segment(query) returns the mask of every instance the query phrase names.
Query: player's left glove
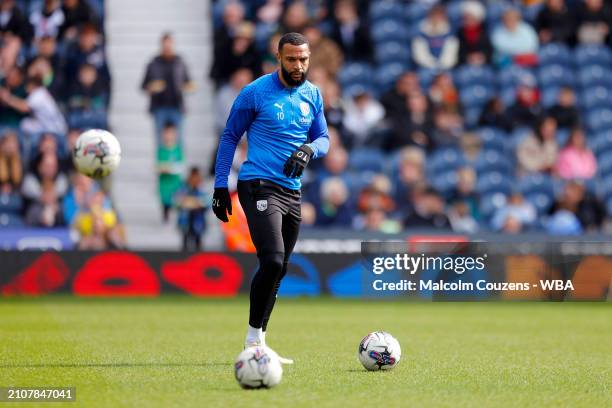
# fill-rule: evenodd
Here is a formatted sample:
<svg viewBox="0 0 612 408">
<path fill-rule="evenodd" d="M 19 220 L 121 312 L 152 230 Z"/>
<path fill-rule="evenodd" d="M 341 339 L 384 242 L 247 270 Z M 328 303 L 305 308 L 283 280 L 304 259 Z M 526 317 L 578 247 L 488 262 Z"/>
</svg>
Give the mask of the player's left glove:
<svg viewBox="0 0 612 408">
<path fill-rule="evenodd" d="M 299 178 L 308 164 L 313 154 L 313 151 L 308 145 L 304 144 L 297 149 L 289 158 L 285 163 L 283 172 L 287 177 L 294 178 Z"/>
</svg>

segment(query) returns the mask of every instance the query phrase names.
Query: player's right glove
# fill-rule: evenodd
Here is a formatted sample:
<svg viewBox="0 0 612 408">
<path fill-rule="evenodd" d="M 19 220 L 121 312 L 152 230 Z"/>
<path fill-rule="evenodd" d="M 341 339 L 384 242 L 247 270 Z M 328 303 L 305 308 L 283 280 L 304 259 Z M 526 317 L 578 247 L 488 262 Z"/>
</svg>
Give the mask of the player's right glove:
<svg viewBox="0 0 612 408">
<path fill-rule="evenodd" d="M 213 211 L 218 219 L 224 222 L 228 222 L 229 220 L 227 214 L 232 215 L 232 207 L 231 200 L 228 188 L 215 188 L 213 196 L 212 205 Z"/>
<path fill-rule="evenodd" d="M 299 178 L 308 164 L 313 154 L 313 150 L 307 145 L 305 144 L 301 146 L 289 157 L 284 166 L 283 172 L 287 177 L 294 178 Z"/>
</svg>

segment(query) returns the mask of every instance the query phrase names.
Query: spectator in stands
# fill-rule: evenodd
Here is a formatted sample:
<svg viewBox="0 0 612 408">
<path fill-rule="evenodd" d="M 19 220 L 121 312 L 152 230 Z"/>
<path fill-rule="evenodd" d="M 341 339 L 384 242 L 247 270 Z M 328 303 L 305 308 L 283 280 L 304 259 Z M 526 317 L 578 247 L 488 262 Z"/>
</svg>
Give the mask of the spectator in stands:
<svg viewBox="0 0 612 408">
<path fill-rule="evenodd" d="M 325 227 L 350 227 L 354 214 L 354 208 L 351 208 L 351 204 L 349 198 L 350 194 L 344 181 L 338 176 L 326 178 L 320 185 L 320 192 L 321 202 L 316 208 L 316 212 L 315 225 Z"/>
<path fill-rule="evenodd" d="M 435 110 L 433 118 L 434 127 L 431 133 L 431 139 L 430 148 L 436 148 L 449 145 L 458 145 L 464 130 L 464 124 L 463 117 L 457 112 L 447 107 L 440 107 Z"/>
<path fill-rule="evenodd" d="M 160 45 L 160 52 L 147 66 L 141 87 L 151 96 L 149 110 L 154 118 L 157 146 L 161 146 L 161 136 L 164 125 L 169 122 L 175 125 L 178 130 L 179 144 L 182 144 L 182 124 L 184 107 L 184 92 L 192 90 L 195 86 L 191 81 L 187 66 L 182 58 L 175 53 L 173 36 L 169 33 L 164 33 L 161 38 Z"/>
<path fill-rule="evenodd" d="M 395 187 L 393 197 L 396 203 L 398 213 L 405 214 L 412 210 L 412 203 L 410 199 L 412 193 L 417 185 L 425 179 L 424 165 L 425 161 L 425 154 L 422 148 L 412 146 L 401 148 L 399 155 L 398 173 L 394 177 Z"/>
<path fill-rule="evenodd" d="M 84 203 L 79 209 L 74 218 L 73 226 L 80 235 L 80 240 L 77 248 L 83 250 L 99 250 L 125 247 L 125 239 L 123 229 L 108 197 L 101 190 L 97 190 L 85 196 Z"/>
<path fill-rule="evenodd" d="M 431 132 L 433 125 L 433 117 L 429 102 L 426 96 L 419 92 L 415 92 L 408 95 L 405 100 L 407 113 L 397 111 L 390 117 L 391 129 L 391 133 L 387 141 L 386 151 L 394 151 L 408 145 L 413 145 L 428 149 L 432 149 Z"/>
<path fill-rule="evenodd" d="M 458 63 L 461 65 L 466 64 L 477 65 L 490 64 L 492 59 L 492 53 L 493 51 L 486 25 L 484 22 L 486 11 L 482 3 L 474 0 L 469 0 L 464 2 L 462 7 L 463 17 L 463 23 L 458 31 L 457 36 L 459 43 L 459 48 Z"/>
<path fill-rule="evenodd" d="M 193 251 L 201 249 L 201 238 L 206 226 L 205 221 L 205 216 L 206 204 L 208 201 L 202 188 L 201 189 L 202 177 L 200 171 L 197 167 L 192 167 L 185 183 L 177 192 L 175 196 L 175 201 L 178 211 L 178 225 L 183 235 L 183 249 Z"/>
<path fill-rule="evenodd" d="M 550 116 L 546 116 L 540 120 L 538 125 L 533 133 L 525 137 L 520 143 L 517 149 L 517 157 L 523 171 L 528 172 L 541 172 L 550 173 L 553 169 L 557 160 L 558 152 L 558 145 L 556 140 L 557 124 L 556 120 Z"/>
<path fill-rule="evenodd" d="M 563 179 L 590 179 L 596 175 L 597 167 L 596 159 L 593 153 L 586 144 L 586 140 L 583 129 L 576 126 L 571 132 L 566 145 L 560 152 L 555 167 L 556 174 Z"/>
<path fill-rule="evenodd" d="M 0 95 L 3 93 L 9 93 L 21 99 L 25 99 L 27 97 L 27 93 L 25 87 L 23 71 L 17 67 L 12 67 L 1 81 L 2 85 L 0 88 Z M 21 111 L 7 104 L 0 98 L 0 122 L 3 126 L 7 126 L 17 128 L 22 120 L 26 115 Z"/>
<path fill-rule="evenodd" d="M 241 23 L 236 27 L 235 32 L 229 47 L 220 51 L 215 55 L 210 75 L 215 82 L 216 86 L 219 87 L 226 83 L 234 72 L 241 68 L 248 68 L 253 72 L 255 77 L 259 76 L 262 65 L 261 61 L 261 57 L 257 51 L 254 42 L 255 28 L 253 24 L 245 21 Z"/>
<path fill-rule="evenodd" d="M 316 211 L 315 207 L 312 203 L 302 200 L 301 207 L 301 218 L 302 216 L 301 226 L 306 228 L 315 226 L 316 220 Z"/>
<path fill-rule="evenodd" d="M 32 156 L 29 161 L 29 171 L 35 174 L 41 161 L 48 155 L 55 156 L 58 160 L 59 172 L 62 173 L 62 164 L 60 158 L 60 150 L 58 147 L 58 141 L 55 135 L 51 133 L 44 133 L 39 136 L 35 151 L 30 155 Z"/>
<path fill-rule="evenodd" d="M 564 0 L 546 0 L 546 4 L 539 12 L 534 25 L 538 33 L 540 42 L 544 44 L 553 42 L 564 43 L 572 46 L 575 41 L 575 23 L 573 14 L 566 5 Z"/>
<path fill-rule="evenodd" d="M 581 229 L 588 232 L 595 232 L 599 230 L 605 218 L 606 214 L 605 207 L 597 197 L 592 193 L 587 191 L 584 184 L 579 181 L 570 181 L 565 184 L 563 191 L 549 212 L 553 216 L 559 211 L 565 210 L 570 212 L 577 217 L 580 224 Z"/>
<path fill-rule="evenodd" d="M 387 91 L 381 96 L 380 101 L 385 109 L 387 118 L 392 118 L 399 116 L 407 115 L 409 113 L 408 106 L 406 102 L 407 98 L 410 94 L 421 92 L 421 88 L 419 83 L 418 76 L 414 71 L 405 71 L 396 81 L 394 87 Z"/>
<path fill-rule="evenodd" d="M 61 27 L 65 21 L 65 17 L 61 7 L 61 3 L 60 0 L 45 0 L 42 9 L 35 9 L 30 16 L 29 21 L 33 28 L 34 38 L 38 39 L 44 36 L 51 36 L 57 39 Z"/>
<path fill-rule="evenodd" d="M 395 210 L 396 205 L 391 195 L 392 185 L 390 179 L 386 176 L 378 173 L 372 180 L 359 194 L 357 201 L 358 210 L 362 213 L 366 213 L 371 210 L 381 210 L 386 213 L 390 213 Z"/>
<path fill-rule="evenodd" d="M 233 102 L 244 86 L 245 86 L 254 80 L 252 71 L 247 68 L 241 68 L 232 74 L 229 82 L 221 87 L 216 94 L 215 99 L 216 115 L 216 134 L 221 134 L 226 124 L 227 119 L 229 116 Z"/>
<path fill-rule="evenodd" d="M 107 96 L 100 81 L 97 76 L 97 69 L 92 65 L 88 64 L 84 64 L 79 71 L 78 81 L 72 83 L 68 92 L 67 103 L 69 126 L 83 128 L 100 128 L 105 129 L 108 127 L 106 110 L 107 102 Z"/>
<path fill-rule="evenodd" d="M 346 132 L 343 125 L 345 113 L 344 107 L 341 98 L 341 93 L 339 84 L 335 80 L 331 80 L 322 88 L 325 116 L 328 126 L 336 129 L 343 144 L 346 140 Z"/>
<path fill-rule="evenodd" d="M 447 73 L 440 73 L 434 77 L 428 93 L 429 99 L 432 103 L 434 109 L 439 108 L 443 108 L 450 111 L 454 111 L 460 113 L 462 112 L 462 107 L 459 98 L 459 94 L 452 80 L 451 76 Z"/>
<path fill-rule="evenodd" d="M 529 76 L 526 76 L 522 78 L 517 90 L 517 95 L 515 103 L 507 111 L 508 116 L 514 128 L 524 126 L 533 129 L 536 127 L 539 119 L 543 113 L 543 110 L 540 104 L 540 95 L 535 83 L 535 80 Z"/>
<path fill-rule="evenodd" d="M 50 36 L 43 36 L 36 41 L 36 48 L 37 54 L 32 60 L 36 59 L 38 57 L 42 57 L 49 61 L 53 70 L 55 74 L 59 76 L 63 76 L 61 72 L 63 68 L 60 63 L 62 63 L 60 54 L 58 51 L 57 42 L 55 38 Z"/>
<path fill-rule="evenodd" d="M 447 216 L 444 211 L 444 201 L 439 193 L 431 187 L 427 187 L 422 190 L 417 190 L 412 193 L 414 205 L 412 210 L 404 220 L 404 228 L 427 228 L 446 229 L 450 228 L 450 223 Z"/>
<path fill-rule="evenodd" d="M 64 41 L 72 41 L 77 38 L 79 26 L 80 27 L 85 24 L 91 24 L 98 25 L 98 17 L 86 0 L 63 0 L 62 8 L 61 8 L 64 15 L 64 22 L 61 26 L 59 32 L 59 38 Z"/>
<path fill-rule="evenodd" d="M 460 168 L 457 172 L 457 185 L 449 195 L 448 203 L 454 206 L 456 203 L 462 203 L 467 207 L 467 212 L 472 219 L 478 220 L 480 219 L 479 208 L 480 197 L 476 190 L 476 183 L 477 177 L 476 173 L 472 167 L 467 166 Z M 462 206 L 455 208 L 457 216 L 465 216 L 465 212 Z"/>
<path fill-rule="evenodd" d="M 555 118 L 556 121 L 559 128 L 570 129 L 580 125 L 580 119 L 578 110 L 576 106 L 576 98 L 573 89 L 569 87 L 564 87 L 559 90 L 558 100 L 555 105 L 548 109 L 547 114 Z"/>
<path fill-rule="evenodd" d="M 281 32 L 297 32 L 302 33 L 309 23 L 309 14 L 305 2 L 301 0 L 295 0 L 287 4 L 283 17 L 282 17 Z"/>
<path fill-rule="evenodd" d="M 350 135 L 347 141 L 347 147 L 351 148 L 368 144 L 377 143 L 374 139 L 375 130 L 385 115 L 384 107 L 366 90 L 359 90 L 350 98 L 344 103 L 345 113 L 343 126 Z"/>
<path fill-rule="evenodd" d="M 356 221 L 356 228 L 370 231 L 394 234 L 395 233 L 399 233 L 401 229 L 401 225 L 398 221 L 388 218 L 387 214 L 383 210 L 377 209 L 371 209 Z"/>
<path fill-rule="evenodd" d="M 70 187 L 62 202 L 63 210 L 63 216 L 65 221 L 68 225 L 72 225 L 80 211 L 84 208 L 86 208 L 89 196 L 100 189 L 94 181 L 94 180 L 78 172 L 70 173 Z"/>
<path fill-rule="evenodd" d="M 163 212 L 163 221 L 167 223 L 173 203 L 173 198 L 175 194 L 181 186 L 181 178 L 184 171 L 184 161 L 183 152 L 178 143 L 177 130 L 175 126 L 171 123 L 167 123 L 164 127 L 162 135 L 162 145 L 158 148 L 157 155 L 157 166 L 159 187 L 159 191 Z"/>
<path fill-rule="evenodd" d="M 12 130 L 5 131 L 0 140 L 0 194 L 5 194 L 10 193 L 19 189 L 21 185 L 23 174 L 23 164 L 21 158 L 17 133 Z"/>
<path fill-rule="evenodd" d="M 225 55 L 227 49 L 231 49 L 235 32 L 237 28 L 245 20 L 245 10 L 244 5 L 239 1 L 233 0 L 226 3 L 223 9 L 222 24 L 214 31 L 214 52 L 213 63 L 223 55 Z"/>
<path fill-rule="evenodd" d="M 497 96 L 495 96 L 488 101 L 483 108 L 482 112 L 478 121 L 478 126 L 499 128 L 507 132 L 511 131 L 513 127 L 512 119 L 507 115 L 506 108 L 501 98 Z"/>
<path fill-rule="evenodd" d="M 478 223 L 474 218 L 471 213 L 467 202 L 459 200 L 453 203 L 448 211 L 448 216 L 450 224 L 454 232 L 468 234 L 473 234 L 478 232 L 479 227 Z"/>
<path fill-rule="evenodd" d="M 64 98 L 64 85 L 61 73 L 55 70 L 51 63 L 51 61 L 46 58 L 41 56 L 36 56 L 30 63 L 27 69 L 27 77 L 38 77 L 42 79 L 44 86 L 58 103 Z"/>
<path fill-rule="evenodd" d="M 77 43 L 67 47 L 64 74 L 66 78 L 77 78 L 79 69 L 83 64 L 87 63 L 96 67 L 98 73 L 98 77 L 102 84 L 106 93 L 110 96 L 110 83 L 111 79 L 103 44 L 102 37 L 97 28 L 94 24 L 84 24 L 80 30 Z"/>
<path fill-rule="evenodd" d="M 439 5 L 435 5 L 430 10 L 427 16 L 421 23 L 419 27 L 419 33 L 412 41 L 411 47 L 412 51 L 412 56 L 415 62 L 419 67 L 431 69 L 440 69 L 445 70 L 453 68 L 458 63 L 459 42 L 453 34 L 444 8 Z"/>
<path fill-rule="evenodd" d="M 7 73 L 15 64 L 18 55 L 22 45 L 29 45 L 31 34 L 31 27 L 28 21 L 16 5 L 14 0 L 0 0 L 0 40 L 2 44 L 0 51 L 0 72 Z"/>
<path fill-rule="evenodd" d="M 41 158 L 35 172 L 28 172 L 24 178 L 21 191 L 28 204 L 26 211 L 26 221 L 31 225 L 49 227 L 64 225 L 61 209 L 59 204 L 62 197 L 66 194 L 69 185 L 67 176 L 60 172 L 58 162 L 57 156 L 51 154 L 47 154 Z"/>
<path fill-rule="evenodd" d="M 513 192 L 505 206 L 498 209 L 494 214 L 491 223 L 492 229 L 495 231 L 502 231 L 508 233 L 519 233 L 530 227 L 535 223 L 537 214 L 534 206 L 528 201 L 524 200 L 523 196 L 518 192 Z"/>
<path fill-rule="evenodd" d="M 21 121 L 21 129 L 26 132 L 31 133 L 36 133 L 49 132 L 59 134 L 65 134 L 67 129 L 66 122 L 55 101 L 49 92 L 44 86 L 40 77 L 32 77 L 27 80 L 26 88 L 28 95 L 26 100 L 12 94 L 6 89 L 0 89 L 0 101 L 5 105 L 13 109 L 29 116 Z"/>
<path fill-rule="evenodd" d="M 282 35 L 281 33 L 274 33 L 270 38 L 268 42 L 268 47 L 261 59 L 262 60 L 261 71 L 262 75 L 274 72 L 278 67 L 278 62 L 276 56 L 278 49 L 278 44 L 280 39 Z M 312 72 L 315 67 L 311 67 L 309 73 L 311 83 L 312 81 Z"/>
<path fill-rule="evenodd" d="M 323 69 L 331 76 L 336 76 L 342 65 L 343 61 L 343 55 L 341 50 L 337 44 L 328 38 L 324 37 L 320 29 L 316 25 L 310 24 L 304 28 L 303 33 L 309 41 L 310 53 L 310 64 L 315 67 L 319 67 Z"/>
<path fill-rule="evenodd" d="M 503 15 L 502 24 L 495 28 L 491 38 L 495 53 L 495 60 L 498 65 L 504 66 L 513 62 L 522 65 L 532 65 L 537 62 L 538 38 L 534 29 L 527 23 L 523 21 L 520 13 L 517 9 L 509 8 Z"/>
<path fill-rule="evenodd" d="M 582 44 L 604 44 L 610 33 L 610 26 L 612 22 L 612 12 L 608 5 L 604 3 L 604 0 L 585 0 L 580 6 L 577 13 L 577 29 L 576 34 L 578 42 Z"/>
<path fill-rule="evenodd" d="M 332 26 L 331 37 L 341 48 L 346 60 L 351 61 L 371 61 L 373 48 L 368 25 L 359 15 L 357 5 L 354 0 L 337 0 L 334 5 L 334 11 L 332 19 Z"/>
<path fill-rule="evenodd" d="M 546 232 L 551 235 L 579 235 L 583 233 L 583 229 L 578 219 L 565 202 L 560 202 L 555 208 L 554 212 L 546 219 L 544 221 L 544 227 Z"/>
<path fill-rule="evenodd" d="M 465 132 L 461 137 L 459 142 L 462 153 L 468 163 L 472 163 L 476 161 L 479 156 L 481 152 L 482 143 L 479 135 L 475 133 L 471 132 Z"/>
</svg>

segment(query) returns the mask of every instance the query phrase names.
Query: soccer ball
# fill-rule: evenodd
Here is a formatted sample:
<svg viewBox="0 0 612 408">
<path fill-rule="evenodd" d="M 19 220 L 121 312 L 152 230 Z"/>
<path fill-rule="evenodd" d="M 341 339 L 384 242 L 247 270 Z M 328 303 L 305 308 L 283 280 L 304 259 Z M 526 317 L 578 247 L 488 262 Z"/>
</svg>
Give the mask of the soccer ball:
<svg viewBox="0 0 612 408">
<path fill-rule="evenodd" d="M 234 366 L 236 379 L 242 388 L 246 389 L 269 388 L 273 387 L 279 384 L 281 380 L 283 370 L 277 354 L 271 349 L 267 347 L 249 347 L 240 353 L 235 362 Z"/>
<path fill-rule="evenodd" d="M 72 154 L 73 161 L 77 170 L 83 174 L 93 178 L 102 178 L 107 176 L 118 167 L 121 157 L 121 147 L 116 137 L 111 133 L 107 131 L 99 129 L 94 129 L 83 132 L 77 139 Z"/>
<path fill-rule="evenodd" d="M 358 357 L 363 366 L 368 370 L 372 371 L 381 370 L 390 370 L 397 366 L 401 357 L 401 350 L 399 342 L 393 336 L 386 332 L 382 331 L 377 331 L 369 334 L 363 338 L 359 345 L 358 353 Z"/>
</svg>

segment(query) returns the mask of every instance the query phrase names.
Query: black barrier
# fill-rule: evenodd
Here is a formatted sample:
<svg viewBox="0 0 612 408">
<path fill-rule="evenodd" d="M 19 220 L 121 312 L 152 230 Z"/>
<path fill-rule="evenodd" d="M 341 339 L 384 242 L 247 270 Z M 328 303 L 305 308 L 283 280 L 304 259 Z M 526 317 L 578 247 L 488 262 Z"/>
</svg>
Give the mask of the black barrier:
<svg viewBox="0 0 612 408">
<path fill-rule="evenodd" d="M 434 263 L 433 267 L 422 268 L 414 273 L 404 268 L 387 268 L 383 279 L 374 270 L 374 262 L 365 262 L 358 254 L 293 254 L 288 274 L 280 289 L 281 296 L 313 296 L 328 294 L 338 297 L 384 297 L 435 300 L 537 299 L 542 300 L 605 300 L 609 298 L 612 276 L 612 243 L 566 243 L 555 244 L 533 243 L 501 244 L 484 248 L 481 244 L 467 244 L 475 258 L 481 253 L 486 256 L 483 268 L 459 271 L 456 261 L 450 268 Z M 131 252 L 127 251 L 87 252 L 68 251 L 64 252 L 0 251 L 0 292 L 3 296 L 20 295 L 37 295 L 51 293 L 72 293 L 79 296 L 157 296 L 162 293 L 183 293 L 195 296 L 234 296 L 247 291 L 258 261 L 253 254 L 229 253 Z M 428 257 L 432 249 L 423 247 L 424 243 L 410 249 L 419 257 Z M 397 255 L 414 243 L 401 242 Z M 376 280 L 398 285 L 382 287 Z"/>
</svg>

